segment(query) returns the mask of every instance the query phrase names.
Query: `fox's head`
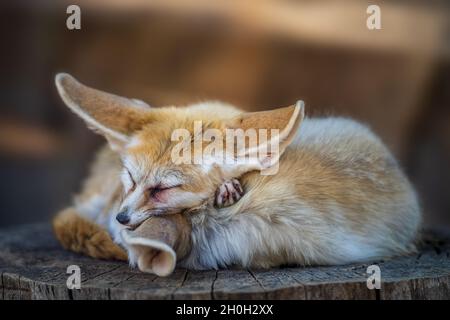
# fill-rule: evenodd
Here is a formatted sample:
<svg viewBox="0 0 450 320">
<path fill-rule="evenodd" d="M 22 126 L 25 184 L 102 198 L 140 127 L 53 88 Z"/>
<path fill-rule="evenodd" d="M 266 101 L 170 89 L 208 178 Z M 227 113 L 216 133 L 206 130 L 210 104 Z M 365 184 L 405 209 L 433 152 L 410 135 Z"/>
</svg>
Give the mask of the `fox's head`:
<svg viewBox="0 0 450 320">
<path fill-rule="evenodd" d="M 247 113 L 231 106 L 219 103 L 205 103 L 183 108 L 168 107 L 160 108 L 152 108 L 142 101 L 121 97 L 84 86 L 68 74 L 57 74 L 56 85 L 61 96 L 68 107 L 85 121 L 90 128 L 103 135 L 109 143 L 110 147 L 120 155 L 123 165 L 121 177 L 124 191 L 123 199 L 117 219 L 120 223 L 133 227 L 138 225 L 152 215 L 176 213 L 201 207 L 212 199 L 217 188 L 224 180 L 240 176 L 249 171 L 270 169 L 276 165 L 280 156 L 293 138 L 303 118 L 303 103 L 270 111 Z M 222 146 L 226 145 L 226 137 L 230 129 L 237 130 L 264 129 L 269 131 L 266 139 L 257 136 L 254 144 L 250 145 L 249 140 L 245 140 L 244 144 L 228 148 L 219 156 L 217 151 L 208 154 L 203 161 L 198 161 L 200 145 L 203 154 L 212 141 L 223 141 Z M 199 125 L 204 137 L 198 137 L 199 133 L 196 129 Z M 246 161 L 240 161 L 238 155 L 244 154 Z M 261 156 L 262 149 L 271 151 Z M 276 151 L 271 147 L 276 143 Z M 276 129 L 277 134 L 270 133 Z"/>
</svg>

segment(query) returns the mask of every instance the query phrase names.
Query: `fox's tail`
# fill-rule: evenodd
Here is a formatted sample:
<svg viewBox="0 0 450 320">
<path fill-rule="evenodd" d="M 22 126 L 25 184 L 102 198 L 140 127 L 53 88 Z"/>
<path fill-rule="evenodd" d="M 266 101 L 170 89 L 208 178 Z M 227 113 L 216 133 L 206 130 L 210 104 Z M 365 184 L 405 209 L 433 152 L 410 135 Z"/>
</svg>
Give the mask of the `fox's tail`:
<svg viewBox="0 0 450 320">
<path fill-rule="evenodd" d="M 84 254 L 95 258 L 108 259 L 127 260 L 127 254 L 122 248 L 115 244 L 109 234 L 99 225 L 84 218 L 73 208 L 70 207 L 60 212 L 53 220 L 53 227 L 55 235 L 64 248 L 75 252 Z"/>
</svg>

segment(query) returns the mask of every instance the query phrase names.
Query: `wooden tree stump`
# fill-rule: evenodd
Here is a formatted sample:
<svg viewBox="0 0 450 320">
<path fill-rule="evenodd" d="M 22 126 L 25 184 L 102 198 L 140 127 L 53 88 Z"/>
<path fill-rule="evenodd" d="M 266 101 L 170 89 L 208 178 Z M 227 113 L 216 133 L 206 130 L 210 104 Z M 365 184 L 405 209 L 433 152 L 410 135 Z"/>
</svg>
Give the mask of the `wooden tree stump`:
<svg viewBox="0 0 450 320">
<path fill-rule="evenodd" d="M 58 244 L 48 224 L 38 224 L 0 230 L 0 298 L 5 299 L 450 299 L 450 232 L 427 232 L 424 244 L 419 254 L 390 260 L 340 266 L 281 268 L 266 270 L 244 270 L 240 269 L 212 271 L 190 271 L 178 268 L 170 277 L 161 278 L 132 269 L 125 263 L 121 262 L 97 260 L 66 251 Z M 379 265 L 381 272 L 381 290 L 371 290 L 367 289 L 367 267 L 372 264 Z M 78 265 L 81 270 L 81 289 L 68 290 L 66 283 L 68 277 L 67 270 L 68 265 Z"/>
</svg>

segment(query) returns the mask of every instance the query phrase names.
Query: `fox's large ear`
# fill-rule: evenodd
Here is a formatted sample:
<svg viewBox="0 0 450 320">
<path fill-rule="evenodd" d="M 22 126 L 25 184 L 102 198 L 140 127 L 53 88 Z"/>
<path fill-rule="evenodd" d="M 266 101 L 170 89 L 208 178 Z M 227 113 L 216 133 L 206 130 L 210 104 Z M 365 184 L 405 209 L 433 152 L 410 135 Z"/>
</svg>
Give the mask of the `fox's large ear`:
<svg viewBox="0 0 450 320">
<path fill-rule="evenodd" d="M 244 113 L 231 120 L 226 127 L 233 130 L 242 129 L 247 139 L 253 135 L 252 132 L 256 135 L 254 140 L 248 139 L 246 140 L 244 144 L 234 149 L 236 161 L 236 166 L 234 166 L 234 174 L 240 174 L 254 170 L 261 170 L 261 173 L 267 175 L 276 173 L 279 159 L 287 147 L 292 141 L 296 134 L 304 117 L 304 101 L 298 101 L 295 105 L 268 111 Z"/>
<path fill-rule="evenodd" d="M 91 129 L 105 136 L 114 150 L 121 150 L 128 141 L 131 134 L 135 131 L 141 128 L 143 124 L 147 122 L 150 111 L 149 107 L 145 102 L 138 100 L 125 98 L 88 87 L 82 84 L 69 74 L 63 73 L 58 73 L 55 78 L 56 86 L 61 97 L 65 103 L 70 109 L 84 120 Z"/>
<path fill-rule="evenodd" d="M 140 270 L 144 272 L 154 273 L 159 276 L 167 276 L 172 273 L 176 265 L 177 259 L 183 259 L 191 249 L 191 224 L 183 214 L 173 214 L 169 215 L 152 216 L 134 230 L 122 229 L 121 236 L 130 255 L 130 261 L 136 262 Z"/>
</svg>

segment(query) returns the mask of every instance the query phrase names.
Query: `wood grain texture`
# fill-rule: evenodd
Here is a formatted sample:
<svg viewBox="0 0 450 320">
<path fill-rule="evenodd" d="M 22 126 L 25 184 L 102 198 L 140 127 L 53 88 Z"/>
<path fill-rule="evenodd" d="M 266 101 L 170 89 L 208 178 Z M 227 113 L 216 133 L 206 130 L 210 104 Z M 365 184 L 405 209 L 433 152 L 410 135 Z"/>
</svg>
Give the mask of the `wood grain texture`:
<svg viewBox="0 0 450 320">
<path fill-rule="evenodd" d="M 231 269 L 227 270 L 193 271 L 178 268 L 170 277 L 161 278 L 132 269 L 125 263 L 121 262 L 97 260 L 66 251 L 60 247 L 47 224 L 36 224 L 0 230 L 0 299 L 450 299 L 450 232 L 426 232 L 424 244 L 419 254 L 390 260 L 340 266 L 298 267 L 289 267 L 266 270 Z M 366 285 L 368 275 L 366 271 L 370 264 L 376 264 L 380 267 L 382 283 L 380 290 L 369 290 Z M 68 275 L 66 271 L 69 265 L 78 265 L 81 270 L 81 290 L 69 290 L 66 285 Z"/>
</svg>

